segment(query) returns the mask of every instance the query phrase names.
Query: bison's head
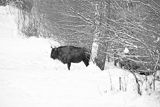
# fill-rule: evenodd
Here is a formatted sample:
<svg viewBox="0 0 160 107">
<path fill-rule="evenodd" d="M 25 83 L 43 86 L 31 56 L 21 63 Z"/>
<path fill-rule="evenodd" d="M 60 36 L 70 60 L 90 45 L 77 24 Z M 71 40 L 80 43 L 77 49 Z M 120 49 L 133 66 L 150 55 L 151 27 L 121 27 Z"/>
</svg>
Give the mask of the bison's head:
<svg viewBox="0 0 160 107">
<path fill-rule="evenodd" d="M 58 48 L 54 48 L 50 47 L 52 48 L 50 57 L 54 59 L 58 58 Z"/>
</svg>

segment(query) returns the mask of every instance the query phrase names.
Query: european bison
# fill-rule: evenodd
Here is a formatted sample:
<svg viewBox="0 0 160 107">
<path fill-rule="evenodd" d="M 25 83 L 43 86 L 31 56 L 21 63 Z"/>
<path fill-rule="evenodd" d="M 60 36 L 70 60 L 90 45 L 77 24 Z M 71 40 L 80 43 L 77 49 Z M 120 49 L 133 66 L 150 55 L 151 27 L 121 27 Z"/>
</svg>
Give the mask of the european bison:
<svg viewBox="0 0 160 107">
<path fill-rule="evenodd" d="M 67 64 L 68 68 L 69 71 L 70 69 L 71 63 L 78 63 L 82 61 L 83 61 L 86 66 L 90 65 L 89 64 L 90 56 L 90 51 L 83 47 L 67 46 L 61 46 L 57 48 L 54 48 L 50 47 L 52 48 L 50 57 L 54 59 L 57 59 L 61 61 L 62 63 Z"/>
</svg>

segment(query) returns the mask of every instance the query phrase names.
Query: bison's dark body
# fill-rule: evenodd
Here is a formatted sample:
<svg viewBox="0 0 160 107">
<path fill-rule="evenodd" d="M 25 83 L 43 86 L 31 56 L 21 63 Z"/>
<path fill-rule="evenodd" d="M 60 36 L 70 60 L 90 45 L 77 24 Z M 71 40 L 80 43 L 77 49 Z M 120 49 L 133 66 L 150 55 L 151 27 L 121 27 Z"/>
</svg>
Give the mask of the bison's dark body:
<svg viewBox="0 0 160 107">
<path fill-rule="evenodd" d="M 90 50 L 89 52 L 86 48 L 71 46 L 61 46 L 57 48 L 52 48 L 51 55 L 50 57 L 54 59 L 57 59 L 61 61 L 62 63 L 67 64 L 69 71 L 70 69 L 71 63 L 78 63 L 82 61 L 83 61 L 86 66 L 90 65 L 89 64 L 90 56 Z"/>
</svg>

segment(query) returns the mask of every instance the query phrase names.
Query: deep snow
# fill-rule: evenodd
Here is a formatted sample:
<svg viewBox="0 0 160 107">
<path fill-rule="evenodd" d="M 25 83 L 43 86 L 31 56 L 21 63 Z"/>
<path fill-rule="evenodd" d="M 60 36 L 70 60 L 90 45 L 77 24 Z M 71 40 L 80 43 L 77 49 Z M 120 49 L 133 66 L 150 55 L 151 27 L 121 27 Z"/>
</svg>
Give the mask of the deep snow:
<svg viewBox="0 0 160 107">
<path fill-rule="evenodd" d="M 87 69 L 82 62 L 78 64 L 72 64 L 70 72 L 67 70 L 67 66 L 56 60 L 51 60 L 50 55 L 51 48 L 50 47 L 50 43 L 55 44 L 54 42 L 48 39 L 33 38 L 25 39 L 19 35 L 15 21 L 16 16 L 16 12 L 13 14 L 9 14 L 8 7 L 0 7 L 0 65 L 0 107 L 160 107 L 160 92 L 153 92 L 150 96 L 146 95 L 140 96 L 137 94 L 135 82 L 133 75 L 126 71 L 112 66 L 108 64 L 108 68 L 104 71 L 100 71 L 98 67 L 91 62 Z M 119 77 L 121 77 L 125 89 L 126 87 L 126 91 L 119 91 Z M 112 91 L 110 90 L 112 85 Z"/>
</svg>

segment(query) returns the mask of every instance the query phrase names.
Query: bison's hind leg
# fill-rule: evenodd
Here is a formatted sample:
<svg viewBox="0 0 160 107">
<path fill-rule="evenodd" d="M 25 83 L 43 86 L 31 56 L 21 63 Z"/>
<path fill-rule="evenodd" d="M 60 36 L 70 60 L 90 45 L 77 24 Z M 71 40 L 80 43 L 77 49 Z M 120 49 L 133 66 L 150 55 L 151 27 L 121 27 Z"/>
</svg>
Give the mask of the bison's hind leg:
<svg viewBox="0 0 160 107">
<path fill-rule="evenodd" d="M 89 64 L 90 56 L 89 54 L 85 54 L 84 57 L 83 61 L 86 66 L 90 65 Z"/>
<path fill-rule="evenodd" d="M 84 59 L 83 61 L 86 66 L 90 65 L 89 64 L 89 60 L 88 59 Z"/>
<path fill-rule="evenodd" d="M 70 70 L 71 62 L 68 62 L 67 64 L 68 70 Z"/>
</svg>

